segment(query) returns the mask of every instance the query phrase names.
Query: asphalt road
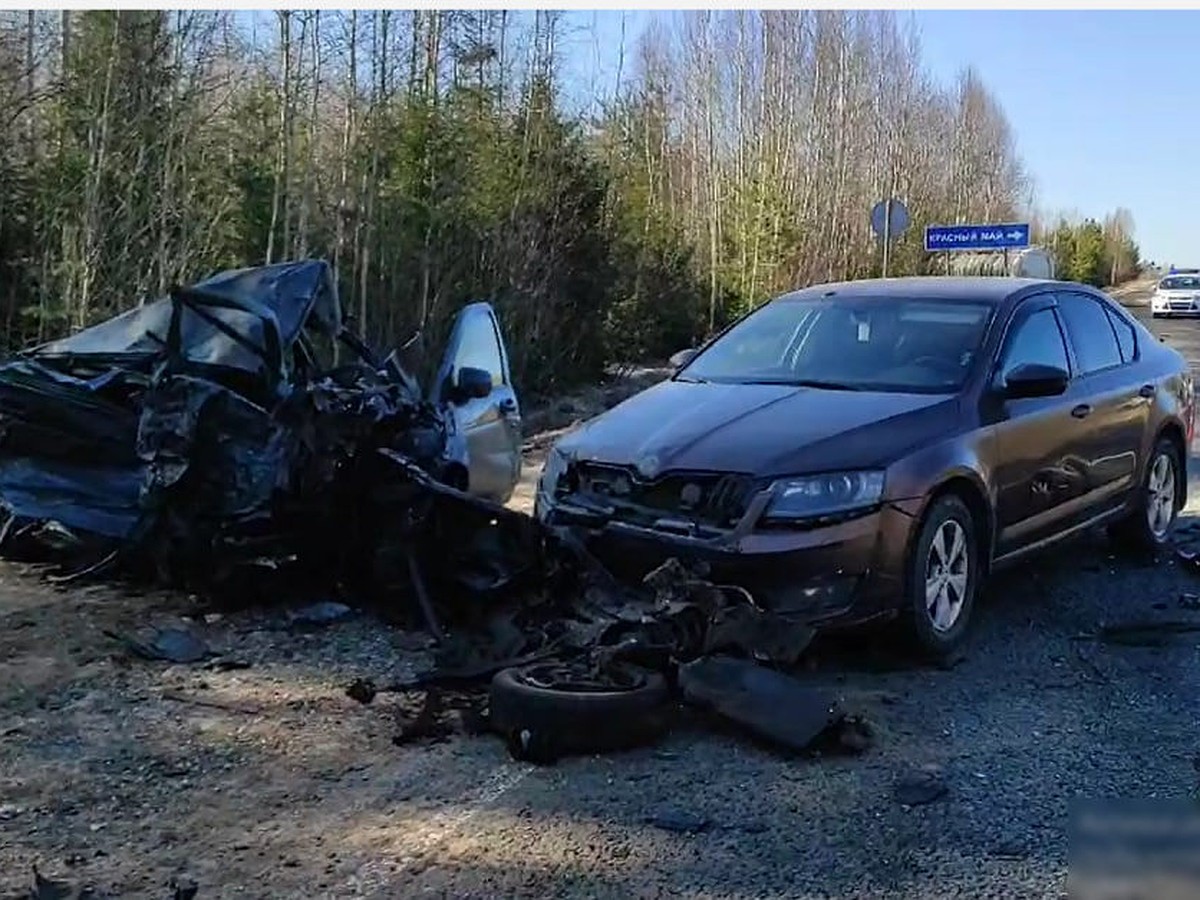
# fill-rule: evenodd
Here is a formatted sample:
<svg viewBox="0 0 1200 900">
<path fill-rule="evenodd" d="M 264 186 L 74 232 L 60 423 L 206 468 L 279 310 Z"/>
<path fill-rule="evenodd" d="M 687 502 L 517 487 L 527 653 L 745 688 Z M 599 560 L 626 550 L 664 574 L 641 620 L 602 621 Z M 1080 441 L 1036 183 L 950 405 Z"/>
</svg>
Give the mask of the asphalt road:
<svg viewBox="0 0 1200 900">
<path fill-rule="evenodd" d="M 492 761 L 462 797 L 446 799 L 458 812 L 423 856 L 419 870 L 404 872 L 391 888 L 458 896 L 951 897 L 1063 897 L 1067 875 L 1069 806 L 1072 798 L 1191 797 L 1197 786 L 1196 696 L 1200 695 L 1200 657 L 1195 636 L 1184 634 L 1162 647 L 1119 646 L 1082 638 L 1104 621 L 1199 617 L 1180 608 L 1180 595 L 1200 590 L 1200 576 L 1184 570 L 1172 556 L 1137 563 L 1112 556 L 1103 535 L 1091 535 L 991 582 L 980 604 L 974 637 L 965 660 L 950 671 L 915 669 L 888 654 L 886 636 L 818 648 L 818 666 L 807 677 L 835 688 L 868 713 L 877 728 L 876 746 L 863 757 L 788 760 L 729 736 L 681 731 L 659 748 L 538 768 L 509 763 L 498 748 L 483 753 Z M 949 792 L 933 804 L 908 808 L 893 798 L 894 782 L 914 767 L 936 765 Z M 1150 325 L 1200 367 L 1200 322 L 1169 321 Z M 664 830 L 643 821 L 662 812 L 686 815 L 705 828 L 691 835 Z"/>
</svg>

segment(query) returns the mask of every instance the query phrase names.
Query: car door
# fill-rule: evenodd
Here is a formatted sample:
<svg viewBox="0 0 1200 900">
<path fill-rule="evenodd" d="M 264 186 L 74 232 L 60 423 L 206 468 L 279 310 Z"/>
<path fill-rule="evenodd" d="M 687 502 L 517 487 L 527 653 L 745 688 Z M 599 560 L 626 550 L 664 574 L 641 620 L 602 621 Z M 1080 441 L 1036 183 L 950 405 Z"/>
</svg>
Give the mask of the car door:
<svg viewBox="0 0 1200 900">
<path fill-rule="evenodd" d="M 433 400 L 448 412 L 455 430 L 464 439 L 467 455 L 468 489 L 471 493 L 502 503 L 509 500 L 520 477 L 521 465 L 521 432 L 518 400 L 512 385 L 507 353 L 494 311 L 489 304 L 481 302 L 467 305 L 458 316 L 434 384 Z M 491 374 L 492 390 L 487 396 L 468 396 L 457 390 L 460 372 L 468 368 L 479 369 Z"/>
<path fill-rule="evenodd" d="M 1136 336 L 1132 337 L 1132 347 L 1118 337 L 1117 327 L 1129 327 L 1105 308 L 1104 301 L 1082 292 L 1062 290 L 1057 297 L 1057 305 L 1070 345 L 1075 372 L 1070 389 L 1074 413 L 1084 425 L 1077 451 L 1084 473 L 1084 492 L 1080 500 L 1080 516 L 1087 517 L 1098 515 L 1123 503 L 1136 483 L 1139 469 L 1142 439 L 1148 426 L 1154 386 L 1140 381 L 1131 353 L 1136 357 Z"/>
<path fill-rule="evenodd" d="M 1058 396 L 1011 399 L 1002 394 L 1007 375 L 1024 364 L 1042 364 L 1072 372 L 1065 336 L 1056 309 L 1053 295 L 1037 295 L 1022 302 L 1013 313 L 992 376 L 991 387 L 984 402 L 984 422 L 991 424 L 994 449 L 992 478 L 996 492 L 996 553 L 999 558 L 1036 542 L 1056 532 L 1071 515 L 1072 501 L 1082 493 L 1075 453 L 1083 423 L 1071 413 L 1076 403 L 1069 390 Z"/>
</svg>

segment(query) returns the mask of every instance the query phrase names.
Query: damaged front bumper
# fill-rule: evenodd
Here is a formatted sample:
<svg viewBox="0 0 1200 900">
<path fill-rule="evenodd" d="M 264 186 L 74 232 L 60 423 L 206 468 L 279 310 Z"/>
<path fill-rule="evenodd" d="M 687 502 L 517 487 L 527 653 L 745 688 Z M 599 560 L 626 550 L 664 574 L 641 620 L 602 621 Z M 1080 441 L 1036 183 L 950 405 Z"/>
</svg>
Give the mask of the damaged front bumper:
<svg viewBox="0 0 1200 900">
<path fill-rule="evenodd" d="M 910 503 L 886 503 L 867 513 L 815 526 L 755 528 L 749 523 L 758 516 L 753 508 L 734 529 L 722 530 L 664 518 L 652 524 L 636 523 L 613 516 L 612 510 L 575 495 L 552 502 L 544 494 L 538 498 L 538 516 L 549 525 L 566 528 L 577 534 L 592 554 L 622 579 L 637 580 L 669 558 L 704 563 L 713 581 L 745 587 L 767 610 L 802 618 L 827 629 L 857 624 L 893 612 L 902 593 L 906 552 L 917 511 Z"/>
</svg>

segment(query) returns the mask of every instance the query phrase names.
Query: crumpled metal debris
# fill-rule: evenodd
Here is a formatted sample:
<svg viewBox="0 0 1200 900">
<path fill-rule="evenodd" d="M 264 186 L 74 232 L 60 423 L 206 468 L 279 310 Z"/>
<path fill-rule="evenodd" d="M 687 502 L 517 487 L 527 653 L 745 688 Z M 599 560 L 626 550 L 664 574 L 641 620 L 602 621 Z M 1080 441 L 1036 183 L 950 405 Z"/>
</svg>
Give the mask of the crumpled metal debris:
<svg viewBox="0 0 1200 900">
<path fill-rule="evenodd" d="M 300 570 L 296 583 L 310 587 L 312 573 L 342 574 L 365 562 L 359 550 L 375 521 L 363 522 L 363 500 L 378 479 L 382 462 L 373 451 L 386 447 L 438 476 L 464 456 L 462 440 L 448 430 L 443 410 L 425 398 L 392 356 L 382 361 L 343 326 L 332 270 L 322 261 L 302 261 L 222 273 L 73 335 L 27 351 L 0 366 L 0 553 L 60 563 L 73 574 L 92 575 L 113 569 L 200 588 Z M 354 360 L 339 364 L 333 347 L 348 351 Z"/>
</svg>

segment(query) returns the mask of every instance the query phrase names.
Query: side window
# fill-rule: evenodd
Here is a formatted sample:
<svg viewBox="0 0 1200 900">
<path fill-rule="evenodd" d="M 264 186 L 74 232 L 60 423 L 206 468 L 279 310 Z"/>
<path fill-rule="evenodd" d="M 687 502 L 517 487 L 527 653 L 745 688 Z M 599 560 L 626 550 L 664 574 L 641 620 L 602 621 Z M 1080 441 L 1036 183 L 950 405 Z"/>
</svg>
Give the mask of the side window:
<svg viewBox="0 0 1200 900">
<path fill-rule="evenodd" d="M 1064 293 L 1058 295 L 1059 308 L 1080 369 L 1080 374 L 1088 374 L 1122 364 L 1122 354 L 1108 315 L 1099 302 L 1083 294 Z"/>
<path fill-rule="evenodd" d="M 502 353 L 499 339 L 493 319 L 483 308 L 476 312 L 472 312 L 462 323 L 461 340 L 454 359 L 454 374 L 456 378 L 458 369 L 468 367 L 483 369 L 491 374 L 493 385 L 498 386 L 504 384 L 504 369 Z"/>
<path fill-rule="evenodd" d="M 1065 371 L 1070 371 L 1063 335 L 1053 309 L 1047 308 L 1033 313 L 1020 322 L 1008 336 L 1003 358 L 1002 371 L 1004 375 L 1024 364 L 1038 364 L 1057 367 Z"/>
<path fill-rule="evenodd" d="M 1135 359 L 1137 345 L 1135 328 L 1117 313 L 1109 309 L 1105 309 L 1117 338 L 1123 362 L 1130 362 Z"/>
</svg>

